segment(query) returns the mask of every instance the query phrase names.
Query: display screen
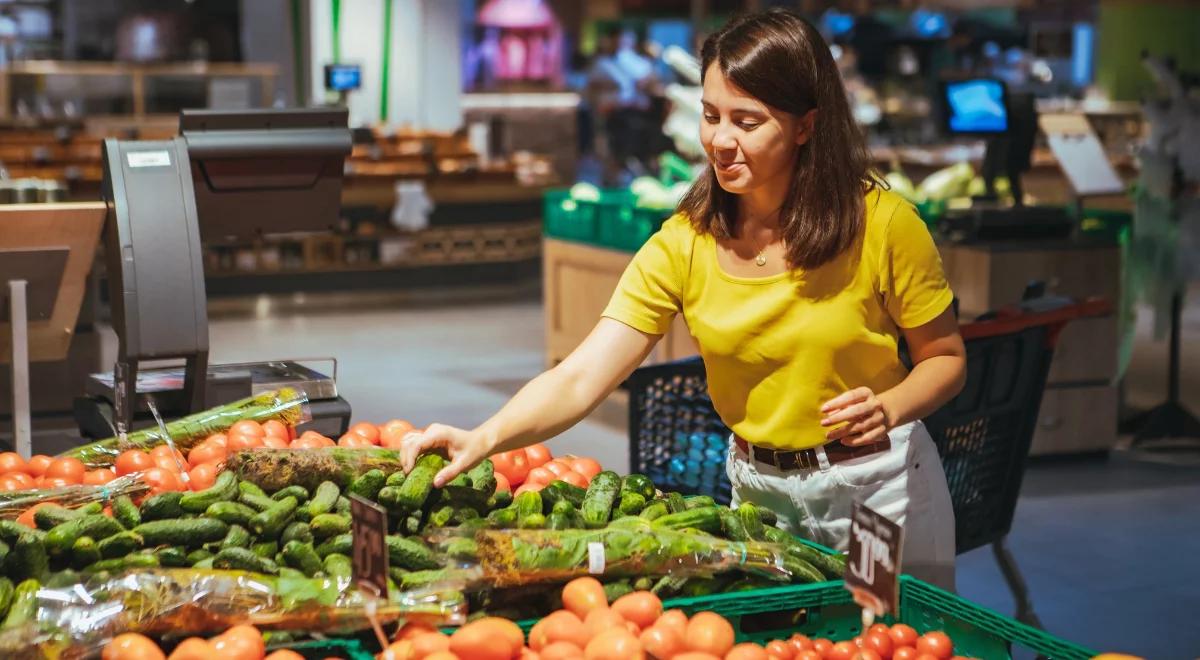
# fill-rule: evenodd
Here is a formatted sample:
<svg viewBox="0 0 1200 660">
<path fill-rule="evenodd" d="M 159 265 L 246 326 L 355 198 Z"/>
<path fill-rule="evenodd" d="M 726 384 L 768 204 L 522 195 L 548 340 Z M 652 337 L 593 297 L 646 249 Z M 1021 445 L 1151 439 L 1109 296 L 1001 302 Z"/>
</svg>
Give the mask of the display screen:
<svg viewBox="0 0 1200 660">
<path fill-rule="evenodd" d="M 947 116 L 947 126 L 951 133 L 1002 133 L 1008 131 L 1008 118 L 1005 86 L 1001 81 L 992 79 L 974 79 L 961 81 L 949 81 L 944 83 L 944 93 Z"/>
<path fill-rule="evenodd" d="M 361 87 L 361 69 L 359 65 L 341 64 L 325 65 L 325 84 L 327 89 L 335 91 L 346 91 L 355 90 Z"/>
</svg>

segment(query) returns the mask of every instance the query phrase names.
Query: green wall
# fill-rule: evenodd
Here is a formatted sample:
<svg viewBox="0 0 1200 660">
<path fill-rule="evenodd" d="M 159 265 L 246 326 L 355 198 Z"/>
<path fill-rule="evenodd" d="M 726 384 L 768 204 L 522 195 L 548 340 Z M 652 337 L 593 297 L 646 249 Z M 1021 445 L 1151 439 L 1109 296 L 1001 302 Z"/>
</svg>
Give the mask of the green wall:
<svg viewBox="0 0 1200 660">
<path fill-rule="evenodd" d="M 1200 73 L 1200 2 L 1193 0 L 1102 0 L 1099 11 L 1097 46 L 1096 84 L 1107 92 L 1113 100 L 1137 100 L 1153 88 L 1153 82 L 1140 63 L 1141 52 L 1146 49 L 1154 56 L 1174 56 L 1180 69 Z"/>
</svg>

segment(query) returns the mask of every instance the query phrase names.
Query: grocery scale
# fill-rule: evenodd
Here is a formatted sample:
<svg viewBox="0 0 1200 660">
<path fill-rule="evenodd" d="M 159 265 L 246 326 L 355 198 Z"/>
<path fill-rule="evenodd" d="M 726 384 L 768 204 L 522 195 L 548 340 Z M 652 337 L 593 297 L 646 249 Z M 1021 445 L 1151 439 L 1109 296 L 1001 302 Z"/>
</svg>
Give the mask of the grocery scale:
<svg viewBox="0 0 1200 660">
<path fill-rule="evenodd" d="M 338 217 L 345 157 L 352 149 L 345 108 L 241 111 L 182 110 L 179 136 L 170 140 L 146 141 L 104 140 L 102 197 L 108 210 L 104 238 L 113 327 L 119 339 L 118 357 L 112 373 L 93 375 L 74 406 L 76 420 L 84 437 L 102 437 L 154 423 L 146 398 L 150 395 L 164 416 L 181 416 L 287 384 L 297 387 L 307 395 L 312 419 L 308 427 L 337 436 L 348 426 L 351 405 L 337 394 L 335 378 L 291 360 L 235 365 L 208 365 L 209 339 L 201 242 L 260 237 L 267 234 L 325 231 L 335 225 Z M 173 361 L 170 367 L 139 370 L 141 363 Z"/>
</svg>

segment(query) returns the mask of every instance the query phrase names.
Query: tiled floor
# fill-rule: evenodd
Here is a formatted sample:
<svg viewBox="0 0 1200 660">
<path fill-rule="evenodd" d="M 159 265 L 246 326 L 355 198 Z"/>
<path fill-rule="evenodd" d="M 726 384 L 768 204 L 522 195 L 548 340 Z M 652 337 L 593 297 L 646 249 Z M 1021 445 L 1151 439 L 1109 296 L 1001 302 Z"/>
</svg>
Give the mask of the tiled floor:
<svg viewBox="0 0 1200 660">
<path fill-rule="evenodd" d="M 1050 632 L 1096 649 L 1135 652 L 1150 658 L 1190 658 L 1200 654 L 1200 629 L 1193 618 L 1200 605 L 1200 472 L 1173 459 L 1146 461 L 1122 451 L 1103 461 L 1036 463 L 1029 467 L 1009 544 L 1028 582 L 1037 612 Z M 526 295 L 489 297 L 487 304 L 453 299 L 420 300 L 379 293 L 371 298 L 310 300 L 270 299 L 249 307 L 235 302 L 215 304 L 211 329 L 214 362 L 294 356 L 334 355 L 339 359 L 341 393 L 354 405 L 356 418 L 380 421 L 396 416 L 468 426 L 481 422 L 542 367 L 542 311 L 537 298 Z M 622 404 L 615 399 L 550 444 L 555 451 L 591 454 L 621 472 L 628 464 Z M 982 548 L 959 558 L 959 588 L 964 597 L 1009 614 L 1014 606 L 989 548 Z M 1134 405 L 1151 405 L 1161 398 L 1165 346 L 1146 342 L 1150 324 L 1142 322 L 1130 372 L 1128 398 Z M 1194 296 L 1185 321 L 1185 353 L 1200 345 L 1200 306 Z M 1194 411 L 1200 409 L 1200 368 L 1186 372 L 1184 391 Z"/>
</svg>

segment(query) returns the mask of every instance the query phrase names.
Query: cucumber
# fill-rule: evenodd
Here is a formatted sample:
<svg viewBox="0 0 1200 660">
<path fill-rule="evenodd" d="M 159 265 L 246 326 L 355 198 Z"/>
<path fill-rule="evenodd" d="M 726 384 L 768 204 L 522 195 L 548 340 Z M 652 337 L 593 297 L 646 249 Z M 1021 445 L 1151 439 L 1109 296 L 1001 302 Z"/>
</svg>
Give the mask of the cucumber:
<svg viewBox="0 0 1200 660">
<path fill-rule="evenodd" d="M 151 547 L 162 545 L 176 545 L 195 548 L 204 544 L 223 540 L 228 533 L 229 525 L 217 519 L 205 518 L 164 520 L 143 523 L 133 530 L 143 538 L 146 546 Z"/>
<path fill-rule="evenodd" d="M 288 496 L 255 515 L 250 522 L 250 527 L 253 532 L 261 537 L 268 538 L 278 537 L 282 530 L 290 521 L 298 506 L 296 497 Z"/>
<path fill-rule="evenodd" d="M 323 481 L 315 490 L 311 498 L 305 506 L 311 519 L 319 515 L 330 512 L 336 503 L 341 491 L 333 481 Z"/>
<path fill-rule="evenodd" d="M 488 500 L 487 505 L 489 510 L 493 510 L 506 507 L 512 503 L 513 497 L 511 491 L 496 491 Z"/>
<path fill-rule="evenodd" d="M 158 557 L 159 564 L 164 567 L 181 568 L 191 566 L 195 561 L 189 561 L 189 553 L 183 548 L 175 546 L 168 546 L 156 550 L 154 554 Z M 208 552 L 199 549 L 197 552 Z M 206 557 L 201 556 L 196 561 Z M 210 552 L 207 556 L 211 556 Z"/>
<path fill-rule="evenodd" d="M 124 557 L 109 559 L 103 559 L 91 565 L 84 570 L 88 572 L 118 572 L 132 569 L 155 568 L 160 566 L 159 559 L 155 554 L 145 553 L 134 553 Z"/>
<path fill-rule="evenodd" d="M 373 501 L 375 500 L 380 490 L 384 487 L 386 479 L 386 475 L 381 469 L 371 469 L 353 480 L 347 488 L 347 492 L 364 498 Z"/>
<path fill-rule="evenodd" d="M 397 486 L 386 486 L 381 489 L 377 495 L 377 502 L 386 510 L 390 513 L 395 513 L 400 514 L 406 511 L 401 502 L 401 489 Z"/>
<path fill-rule="evenodd" d="M 428 521 L 429 525 L 435 528 L 439 528 L 447 526 L 451 521 L 453 517 L 455 509 L 452 505 L 447 504 L 430 513 Z"/>
<path fill-rule="evenodd" d="M 814 583 L 826 581 L 826 576 L 818 569 L 810 563 L 789 554 L 783 558 L 783 568 L 788 572 L 793 583 Z"/>
<path fill-rule="evenodd" d="M 685 497 L 685 508 L 690 509 L 716 506 L 715 500 L 709 496 L 693 496 L 691 497 Z"/>
<path fill-rule="evenodd" d="M 667 494 L 667 498 L 666 498 L 669 511 L 672 514 L 680 513 L 687 510 L 686 503 L 682 495 L 677 492 L 672 492 Z"/>
<path fill-rule="evenodd" d="M 572 484 L 559 480 L 554 480 L 540 491 L 542 497 L 553 505 L 559 501 L 567 501 L 576 508 L 581 506 L 586 495 L 586 490 Z"/>
<path fill-rule="evenodd" d="M 40 539 L 45 537 L 45 531 L 28 527 L 11 519 L 0 519 L 0 541 L 4 541 L 10 545 L 14 544 L 17 539 L 26 534 L 31 534 Z"/>
<path fill-rule="evenodd" d="M 251 521 L 258 512 L 249 506 L 240 502 L 226 501 L 212 503 L 205 512 L 205 517 L 216 519 L 231 525 L 238 525 L 244 527 L 249 527 Z"/>
<path fill-rule="evenodd" d="M 423 526 L 423 517 L 422 512 L 417 511 L 410 514 L 401 521 L 396 533 L 413 536 L 421 534 Z"/>
<path fill-rule="evenodd" d="M 46 531 L 50 530 L 58 525 L 80 517 L 84 515 L 77 511 L 68 509 L 56 504 L 47 504 L 38 508 L 34 513 L 34 521 L 37 528 Z"/>
<path fill-rule="evenodd" d="M 401 471 L 396 471 L 389 475 L 385 481 L 385 487 L 397 487 L 403 484 L 407 476 L 405 472 Z"/>
<path fill-rule="evenodd" d="M 445 465 L 445 461 L 439 454 L 424 454 L 417 460 L 416 464 L 399 488 L 398 504 L 401 510 L 412 511 L 420 509 L 432 490 L 434 477 Z"/>
<path fill-rule="evenodd" d="M 439 567 L 440 565 L 432 551 L 421 542 L 394 535 L 386 535 L 385 540 L 389 555 L 389 561 L 393 565 L 412 570 L 434 569 Z"/>
<path fill-rule="evenodd" d="M 41 586 L 39 581 L 35 579 L 26 579 L 18 584 L 15 588 L 7 614 L 1 627 L 6 628 L 11 628 L 34 622 L 37 611 L 37 602 L 36 595 Z"/>
<path fill-rule="evenodd" d="M 745 528 L 747 535 L 753 540 L 765 540 L 765 528 L 757 507 L 753 504 L 748 502 L 742 502 L 735 512 Z"/>
<path fill-rule="evenodd" d="M 490 459 L 485 459 L 466 473 L 471 482 L 473 488 L 482 493 L 485 499 L 490 496 L 495 492 L 497 484 L 494 474 L 494 466 Z"/>
<path fill-rule="evenodd" d="M 333 512 L 350 515 L 351 511 L 351 507 L 350 500 L 343 495 L 339 495 L 336 501 Z"/>
<path fill-rule="evenodd" d="M 626 579 L 622 579 L 604 584 L 603 589 L 608 603 L 611 604 L 619 598 L 634 591 L 631 581 Z"/>
<path fill-rule="evenodd" d="M 121 495 L 114 499 L 112 506 L 113 516 L 125 529 L 130 530 L 141 523 L 141 514 L 138 508 L 129 497 L 125 495 Z"/>
<path fill-rule="evenodd" d="M 274 575 L 278 574 L 279 570 L 278 566 L 274 561 L 260 556 L 249 550 L 241 548 L 224 548 L 212 558 L 213 567 L 219 569 L 235 569 Z"/>
<path fill-rule="evenodd" d="M 638 515 L 647 520 L 654 520 L 669 513 L 668 505 L 665 501 L 657 500 L 648 504 Z"/>
<path fill-rule="evenodd" d="M 518 520 L 518 529 L 544 529 L 547 527 L 548 523 L 546 516 L 541 513 L 534 513 L 519 519 Z"/>
<path fill-rule="evenodd" d="M 569 516 L 575 512 L 575 509 L 570 502 L 564 500 L 560 500 L 553 503 L 551 510 L 551 514 L 561 514 Z"/>
<path fill-rule="evenodd" d="M 546 528 L 553 530 L 573 529 L 573 520 L 571 515 L 558 512 L 552 512 L 546 519 Z"/>
<path fill-rule="evenodd" d="M 210 560 L 215 555 L 212 551 L 202 548 L 187 553 L 186 558 L 189 566 L 194 566 L 198 563 L 206 560 Z"/>
<path fill-rule="evenodd" d="M 646 576 L 642 576 L 634 579 L 633 586 L 636 591 L 649 591 L 654 585 L 655 581 L 652 577 Z"/>
<path fill-rule="evenodd" d="M 322 570 L 323 566 L 322 561 L 310 543 L 293 540 L 284 545 L 282 552 L 287 565 L 303 572 L 306 577 L 312 577 Z"/>
<path fill-rule="evenodd" d="M 467 507 L 479 510 L 486 510 L 489 495 L 470 486 L 448 484 L 441 489 L 441 501 L 455 507 Z"/>
<path fill-rule="evenodd" d="M 735 510 L 724 507 L 720 507 L 719 513 L 721 520 L 722 532 L 725 537 L 732 540 L 744 542 L 751 540 L 750 536 L 745 527 L 744 523 Z"/>
<path fill-rule="evenodd" d="M 140 510 L 140 515 L 142 523 L 151 521 L 172 519 L 182 517 L 185 513 L 180 504 L 183 494 L 182 492 L 168 491 L 146 498 L 142 503 Z"/>
<path fill-rule="evenodd" d="M 276 492 L 271 495 L 271 499 L 278 501 L 290 496 L 296 498 L 299 503 L 306 503 L 309 498 L 309 491 L 300 485 L 291 485 Z"/>
<path fill-rule="evenodd" d="M 266 542 L 255 543 L 250 546 L 250 550 L 255 554 L 261 557 L 269 559 L 275 556 L 279 550 L 278 543 L 275 541 L 270 541 Z"/>
<path fill-rule="evenodd" d="M 0 540 L 0 567 L 2 567 L 4 560 L 8 555 L 11 550 L 11 546 L 4 542 Z"/>
<path fill-rule="evenodd" d="M 516 527 L 518 517 L 514 502 L 513 506 L 495 510 L 488 514 L 486 519 L 491 526 L 503 529 Z"/>
<path fill-rule="evenodd" d="M 655 497 L 656 490 L 654 485 L 650 478 L 643 474 L 634 473 L 626 476 L 621 483 L 621 493 L 630 492 L 640 494 L 647 502 Z"/>
<path fill-rule="evenodd" d="M 639 493 L 627 491 L 621 494 L 617 510 L 622 515 L 637 515 L 646 507 L 646 499 Z"/>
<path fill-rule="evenodd" d="M 253 539 L 249 531 L 240 525 L 234 524 L 229 526 L 229 530 L 220 545 L 221 548 L 234 547 L 248 548 L 251 544 Z"/>
<path fill-rule="evenodd" d="M 294 522 L 285 527 L 280 536 L 279 542 L 286 546 L 289 542 L 294 540 L 304 543 L 312 543 L 314 539 L 314 535 L 308 523 L 302 522 Z"/>
<path fill-rule="evenodd" d="M 715 506 L 682 511 L 678 513 L 672 513 L 653 520 L 652 524 L 655 528 L 679 530 L 690 529 L 698 530 L 712 534 L 719 533 L 721 529 L 720 507 Z"/>
<path fill-rule="evenodd" d="M 544 505 L 540 492 L 531 490 L 522 493 L 515 499 L 514 504 L 516 511 L 518 521 L 534 514 L 542 514 Z"/>
<path fill-rule="evenodd" d="M 758 508 L 761 519 L 765 526 L 774 527 L 778 526 L 778 515 L 772 510 L 763 506 L 759 506 Z"/>
<path fill-rule="evenodd" d="M 141 536 L 131 531 L 124 531 L 100 541 L 98 547 L 102 559 L 112 559 L 126 556 L 142 548 L 144 543 Z"/>
<path fill-rule="evenodd" d="M 71 555 L 71 565 L 77 569 L 81 569 L 101 559 L 101 554 L 98 548 L 97 542 L 90 536 L 83 536 L 78 538 L 72 546 Z"/>
<path fill-rule="evenodd" d="M 604 527 L 609 520 L 620 486 L 620 478 L 613 471 L 604 471 L 597 474 L 590 483 L 580 509 L 583 521 L 587 528 L 597 528 Z"/>
<path fill-rule="evenodd" d="M 75 510 L 81 515 L 91 515 L 103 513 L 104 509 L 104 504 L 99 501 L 94 501 L 86 504 Z"/>
<path fill-rule="evenodd" d="M 764 537 L 767 541 L 783 545 L 788 555 L 804 562 L 816 568 L 828 579 L 833 580 L 840 579 L 844 576 L 845 568 L 844 560 L 840 556 L 830 555 L 800 541 L 781 529 L 774 527 L 764 527 Z"/>
<path fill-rule="evenodd" d="M 464 561 L 473 561 L 478 559 L 478 543 L 472 538 L 454 538 L 447 543 L 445 549 L 445 553 L 452 558 Z"/>
<path fill-rule="evenodd" d="M 179 503 L 183 510 L 192 513 L 203 513 L 214 503 L 234 500 L 239 494 L 237 476 L 232 472 L 220 472 L 212 486 L 201 491 L 187 493 L 182 496 Z"/>
<path fill-rule="evenodd" d="M 210 570 L 214 568 L 213 563 L 213 557 L 208 557 L 192 565 L 192 568 L 202 570 Z"/>
<path fill-rule="evenodd" d="M 318 555 L 322 557 L 326 557 L 332 553 L 349 555 L 352 551 L 353 545 L 352 535 L 348 533 L 336 536 L 328 539 L 316 547 Z"/>
<path fill-rule="evenodd" d="M 53 556 L 61 556 L 69 552 L 77 539 L 83 536 L 89 536 L 98 541 L 126 530 L 112 518 L 102 514 L 94 514 L 79 517 L 56 526 L 46 534 L 45 543 L 46 551 Z"/>
<path fill-rule="evenodd" d="M 325 572 L 331 577 L 337 579 L 349 579 L 352 575 L 352 561 L 348 556 L 336 553 L 332 553 L 326 556 L 322 564 Z"/>
<path fill-rule="evenodd" d="M 343 514 L 325 513 L 314 517 L 310 524 L 312 535 L 315 539 L 323 540 L 329 537 L 347 533 L 351 531 L 352 523 L 351 517 Z"/>
<path fill-rule="evenodd" d="M 276 558 L 276 564 L 279 565 L 279 578 L 298 580 L 307 580 L 308 577 L 302 571 L 286 566 L 282 565 L 283 561 L 282 557 Z"/>
<path fill-rule="evenodd" d="M 267 496 L 262 496 L 246 492 L 241 492 L 238 497 L 238 502 L 243 504 L 253 509 L 257 512 L 263 512 L 278 503 Z"/>
<path fill-rule="evenodd" d="M 267 497 L 266 493 L 256 484 L 247 480 L 243 480 L 238 482 L 239 499 L 241 495 L 249 495 L 257 497 Z"/>
<path fill-rule="evenodd" d="M 0 619 L 6 616 L 12 602 L 15 590 L 14 584 L 8 578 L 0 577 Z"/>
</svg>

